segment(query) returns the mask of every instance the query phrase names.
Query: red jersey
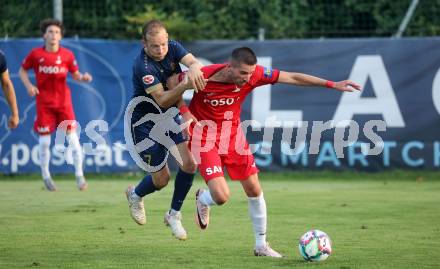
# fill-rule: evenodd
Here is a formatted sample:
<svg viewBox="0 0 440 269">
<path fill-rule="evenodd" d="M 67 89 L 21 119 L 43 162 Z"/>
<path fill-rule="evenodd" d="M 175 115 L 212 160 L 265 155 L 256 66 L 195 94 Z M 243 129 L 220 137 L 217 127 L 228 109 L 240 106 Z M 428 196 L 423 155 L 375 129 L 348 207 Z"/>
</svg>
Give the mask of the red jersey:
<svg viewBox="0 0 440 269">
<path fill-rule="evenodd" d="M 194 94 L 189 107 L 191 112 L 199 122 L 206 120 L 215 122 L 217 128 L 205 130 L 203 123 L 201 128 L 194 125 L 190 128 L 192 136 L 189 145 L 192 153 L 198 165 L 199 170 L 206 183 L 213 178 L 223 176 L 223 167 L 226 167 L 228 173 L 232 179 L 243 180 L 247 179 L 249 176 L 258 172 L 254 159 L 243 132 L 240 127 L 240 123 L 241 105 L 244 101 L 247 95 L 256 87 L 271 83 L 277 82 L 279 75 L 279 70 L 275 70 L 257 65 L 253 73 L 250 78 L 249 82 L 240 87 L 234 84 L 209 81 L 204 90 Z M 202 68 L 203 75 L 207 80 L 217 72 L 226 67 L 226 64 L 214 64 Z M 231 123 L 230 128 L 225 126 Z"/>
<path fill-rule="evenodd" d="M 40 93 L 36 95 L 37 104 L 53 107 L 71 106 L 71 101 L 70 91 L 66 82 L 68 72 L 75 73 L 78 69 L 78 67 L 73 53 L 69 50 L 61 46 L 57 52 L 47 52 L 43 47 L 33 49 L 25 59 L 22 64 L 22 67 L 27 70 L 33 67 L 36 77 L 37 87 Z"/>
<path fill-rule="evenodd" d="M 238 126 L 240 122 L 241 105 L 244 101 L 247 95 L 255 88 L 263 85 L 276 83 L 279 75 L 279 70 L 265 67 L 257 65 L 253 73 L 250 78 L 249 82 L 240 87 L 234 84 L 209 81 L 203 91 L 200 91 L 194 94 L 189 107 L 190 111 L 199 121 L 204 120 L 211 120 L 215 122 L 218 128 L 221 128 L 221 122 L 227 120 L 231 120 L 234 126 Z M 226 67 L 226 64 L 215 64 L 206 66 L 201 69 L 206 79 L 212 76 L 217 72 Z M 225 114 L 229 111 L 229 115 Z"/>
</svg>

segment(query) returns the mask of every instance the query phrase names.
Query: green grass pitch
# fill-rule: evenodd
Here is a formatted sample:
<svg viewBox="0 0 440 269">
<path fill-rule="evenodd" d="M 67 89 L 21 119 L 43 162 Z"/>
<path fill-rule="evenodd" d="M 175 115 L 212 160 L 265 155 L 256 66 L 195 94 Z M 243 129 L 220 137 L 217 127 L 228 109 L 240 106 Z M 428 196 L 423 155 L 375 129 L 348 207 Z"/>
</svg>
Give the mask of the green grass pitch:
<svg viewBox="0 0 440 269">
<path fill-rule="evenodd" d="M 89 191 L 77 192 L 73 176 L 54 176 L 60 191 L 51 193 L 44 190 L 38 176 L 0 176 L 0 268 L 334 268 L 338 269 L 371 268 L 440 268 L 440 172 L 393 172 L 373 174 L 324 172 L 322 173 L 262 173 L 260 176 L 268 209 L 268 239 L 272 247 L 286 256 L 281 259 L 254 257 L 252 252 L 254 241 L 252 228 L 247 209 L 247 201 L 239 183 L 229 181 L 231 189 L 231 199 L 226 205 L 212 208 L 210 225 L 207 231 L 200 231 L 193 222 L 194 194 L 198 187 L 206 186 L 199 176 L 184 205 L 183 212 L 183 223 L 189 235 L 188 241 L 178 241 L 172 237 L 169 229 L 163 225 L 163 216 L 170 203 L 173 181 L 165 189 L 145 199 L 147 214 L 147 224 L 143 226 L 136 225 L 130 218 L 124 192 L 127 185 L 137 183 L 139 176 L 127 175 L 89 175 Z M 297 241 L 303 233 L 312 228 L 324 230 L 333 240 L 333 254 L 325 262 L 313 263 L 303 261 L 298 252 Z"/>
</svg>

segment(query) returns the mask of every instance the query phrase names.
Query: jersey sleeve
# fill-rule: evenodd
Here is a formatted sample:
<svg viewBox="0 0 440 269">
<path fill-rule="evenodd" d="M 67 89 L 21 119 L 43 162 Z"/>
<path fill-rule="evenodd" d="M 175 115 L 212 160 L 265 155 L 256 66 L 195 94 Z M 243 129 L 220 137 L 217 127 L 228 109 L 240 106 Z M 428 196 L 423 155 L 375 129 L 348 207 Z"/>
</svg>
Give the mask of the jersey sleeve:
<svg viewBox="0 0 440 269">
<path fill-rule="evenodd" d="M 173 50 L 174 58 L 174 59 L 176 62 L 180 62 L 182 58 L 188 54 L 189 53 L 179 42 L 172 40 L 170 40 L 169 45 L 172 50 Z"/>
<path fill-rule="evenodd" d="M 26 57 L 23 61 L 21 67 L 22 65 L 23 69 L 27 70 L 33 67 L 34 65 L 34 61 L 35 57 L 34 56 L 35 54 L 33 49 Z"/>
<path fill-rule="evenodd" d="M 69 54 L 68 69 L 70 73 L 74 73 L 79 70 L 76 59 L 73 53 L 71 51 Z"/>
<path fill-rule="evenodd" d="M 255 82 L 254 82 L 256 87 L 268 84 L 273 84 L 277 82 L 278 80 L 279 75 L 280 71 L 277 69 L 273 69 L 270 67 L 265 67 L 258 65 L 257 66 L 255 72 Z"/>
<path fill-rule="evenodd" d="M 6 58 L 2 51 L 0 51 L 0 74 L 4 73 L 7 69 L 7 65 Z"/>
<path fill-rule="evenodd" d="M 143 88 L 146 92 L 148 94 L 150 94 L 155 91 L 159 89 L 164 88 L 163 87 L 159 79 L 147 69 L 142 65 L 139 65 L 137 75 Z"/>
</svg>

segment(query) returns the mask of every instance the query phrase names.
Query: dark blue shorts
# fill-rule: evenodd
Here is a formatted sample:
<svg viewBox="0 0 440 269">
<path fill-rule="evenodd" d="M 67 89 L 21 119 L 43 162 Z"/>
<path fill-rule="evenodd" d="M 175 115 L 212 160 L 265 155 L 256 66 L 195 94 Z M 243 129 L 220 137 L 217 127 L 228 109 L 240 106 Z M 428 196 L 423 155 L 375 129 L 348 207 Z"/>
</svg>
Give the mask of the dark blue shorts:
<svg viewBox="0 0 440 269">
<path fill-rule="evenodd" d="M 138 153 L 141 158 L 144 162 L 150 166 L 158 167 L 157 172 L 164 167 L 166 163 L 166 159 L 168 155 L 170 142 L 173 145 L 177 145 L 182 143 L 188 140 L 181 131 L 177 133 L 170 131 L 166 131 L 163 135 L 162 139 L 154 139 L 154 135 L 150 133 L 153 130 L 154 124 L 150 122 L 147 122 L 132 128 L 132 132 L 131 132 L 134 144 L 136 145 L 142 142 L 147 145 L 148 148 Z M 181 124 L 181 119 L 180 115 L 173 118 L 175 123 L 179 125 Z"/>
</svg>

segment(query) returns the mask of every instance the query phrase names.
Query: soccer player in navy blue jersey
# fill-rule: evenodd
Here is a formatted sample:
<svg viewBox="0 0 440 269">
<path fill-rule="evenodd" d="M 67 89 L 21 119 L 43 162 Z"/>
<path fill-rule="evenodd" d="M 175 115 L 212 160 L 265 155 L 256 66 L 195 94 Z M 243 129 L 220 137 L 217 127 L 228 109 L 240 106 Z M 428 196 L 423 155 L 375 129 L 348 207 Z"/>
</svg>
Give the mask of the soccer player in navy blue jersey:
<svg viewBox="0 0 440 269">
<path fill-rule="evenodd" d="M 0 51 L 0 82 L 7 101 L 10 107 L 11 111 L 11 115 L 8 120 L 8 127 L 12 129 L 17 127 L 19 122 L 19 117 L 17 105 L 15 92 L 14 87 L 9 75 L 6 58 L 2 51 Z"/>
<path fill-rule="evenodd" d="M 140 161 L 152 169 L 139 183 L 136 187 L 128 186 L 126 193 L 131 215 L 135 222 L 141 225 L 146 224 L 146 219 L 143 201 L 143 197 L 161 189 L 166 186 L 170 179 L 170 173 L 167 164 L 167 159 L 169 152 L 178 160 L 179 168 L 175 181 L 175 185 L 170 210 L 166 212 L 164 220 L 165 224 L 171 227 L 173 235 L 178 239 L 183 240 L 187 239 L 187 234 L 181 223 L 181 215 L 180 211 L 184 200 L 192 185 L 197 166 L 188 148 L 187 138 L 183 134 L 181 130 L 176 130 L 176 127 L 180 128 L 181 118 L 175 107 L 179 107 L 183 102 L 182 95 L 186 90 L 194 88 L 196 92 L 204 89 L 206 82 L 200 69 L 202 66 L 199 61 L 180 44 L 176 41 L 168 39 L 168 34 L 163 24 L 157 20 L 153 20 L 146 23 L 143 28 L 142 35 L 143 47 L 134 61 L 132 79 L 134 90 L 132 101 L 129 106 L 136 100 L 143 98 L 143 102 L 136 103 L 132 111 L 131 118 L 125 120 L 130 122 L 130 132 L 133 145 L 138 149 L 136 155 Z M 179 63 L 181 63 L 189 68 L 186 78 L 182 82 L 172 89 L 168 89 L 166 85 L 167 79 L 173 75 L 182 72 Z M 185 106 L 179 111 L 185 121 L 190 120 L 185 117 L 191 114 Z M 162 139 L 153 139 L 156 134 L 165 128 L 169 131 L 162 132 Z M 177 115 L 170 115 L 174 111 Z"/>
</svg>

